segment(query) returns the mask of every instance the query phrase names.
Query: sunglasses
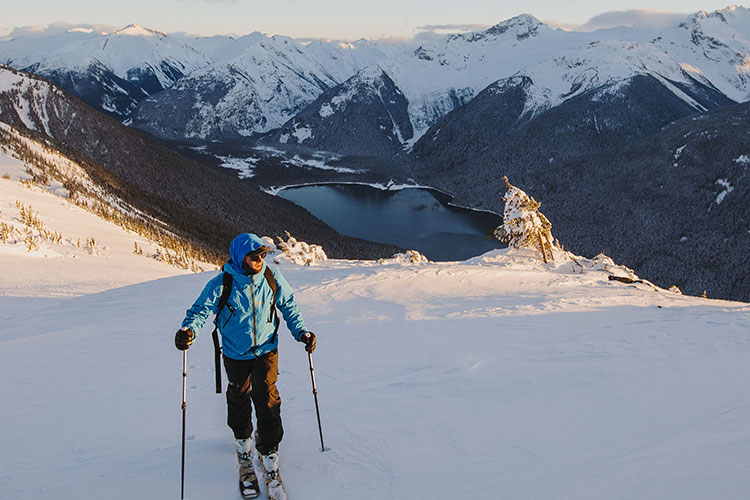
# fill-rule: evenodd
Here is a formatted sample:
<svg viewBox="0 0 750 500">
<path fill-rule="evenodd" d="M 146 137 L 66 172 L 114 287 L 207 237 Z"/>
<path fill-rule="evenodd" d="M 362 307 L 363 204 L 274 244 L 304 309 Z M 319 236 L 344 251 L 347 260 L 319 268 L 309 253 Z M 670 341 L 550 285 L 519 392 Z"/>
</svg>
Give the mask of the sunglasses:
<svg viewBox="0 0 750 500">
<path fill-rule="evenodd" d="M 250 254 L 249 256 L 250 260 L 255 261 L 259 261 L 263 259 L 267 254 L 269 252 L 264 252 L 266 251 L 255 254 Z"/>
</svg>

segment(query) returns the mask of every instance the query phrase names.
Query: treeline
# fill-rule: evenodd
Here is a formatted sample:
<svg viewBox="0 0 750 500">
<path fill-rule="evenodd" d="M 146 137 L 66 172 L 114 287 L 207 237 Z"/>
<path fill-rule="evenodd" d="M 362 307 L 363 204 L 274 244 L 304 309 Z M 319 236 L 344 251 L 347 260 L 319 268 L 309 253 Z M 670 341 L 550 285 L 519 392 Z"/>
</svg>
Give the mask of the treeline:
<svg viewBox="0 0 750 500">
<path fill-rule="evenodd" d="M 0 144 L 12 150 L 15 156 L 26 164 L 26 170 L 31 177 L 27 184 L 46 186 L 53 180 L 57 181 L 67 190 L 69 202 L 146 239 L 155 243 L 160 247 L 152 257 L 174 266 L 195 271 L 201 270 L 195 261 L 210 263 L 219 266 L 224 262 L 225 256 L 220 252 L 209 249 L 177 235 L 161 225 L 158 221 L 138 213 L 137 209 L 126 204 L 121 208 L 114 208 L 113 204 L 120 203 L 112 193 L 107 193 L 107 184 L 95 187 L 79 180 L 59 166 L 49 160 L 49 156 L 60 154 L 51 148 L 42 145 L 45 154 L 39 154 L 23 142 L 4 130 L 0 130 Z M 63 236 L 49 231 L 30 207 L 17 203 L 23 224 L 38 231 L 42 239 L 59 243 Z M 2 228 L 3 243 L 13 234 L 12 226 Z M 30 250 L 35 249 L 30 235 L 26 235 L 27 246 Z"/>
</svg>

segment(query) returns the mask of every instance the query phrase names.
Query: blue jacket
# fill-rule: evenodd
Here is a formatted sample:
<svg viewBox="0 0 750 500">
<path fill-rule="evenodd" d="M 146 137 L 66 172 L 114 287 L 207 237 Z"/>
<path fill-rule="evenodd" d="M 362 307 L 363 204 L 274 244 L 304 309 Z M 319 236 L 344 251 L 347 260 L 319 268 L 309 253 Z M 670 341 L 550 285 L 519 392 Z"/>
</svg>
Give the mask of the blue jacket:
<svg viewBox="0 0 750 500">
<path fill-rule="evenodd" d="M 233 308 L 224 307 L 218 316 L 218 324 L 222 339 L 222 347 L 224 355 L 232 359 L 243 360 L 259 357 L 277 348 L 278 344 L 278 335 L 274 335 L 275 325 L 272 318 L 272 310 L 273 292 L 264 275 L 266 267 L 265 261 L 261 272 L 255 275 L 249 275 L 240 267 L 239 271 L 233 263 L 236 252 L 230 252 L 233 258 L 224 265 L 223 270 L 233 276 L 232 289 L 227 303 Z M 209 281 L 196 301 L 187 311 L 182 327 L 190 328 L 197 336 L 210 314 L 216 314 L 223 285 L 222 272 Z M 277 294 L 276 305 L 282 314 L 289 329 L 295 339 L 299 341 L 302 335 L 307 329 L 298 307 L 291 287 L 278 269 L 269 266 L 277 283 Z"/>
</svg>

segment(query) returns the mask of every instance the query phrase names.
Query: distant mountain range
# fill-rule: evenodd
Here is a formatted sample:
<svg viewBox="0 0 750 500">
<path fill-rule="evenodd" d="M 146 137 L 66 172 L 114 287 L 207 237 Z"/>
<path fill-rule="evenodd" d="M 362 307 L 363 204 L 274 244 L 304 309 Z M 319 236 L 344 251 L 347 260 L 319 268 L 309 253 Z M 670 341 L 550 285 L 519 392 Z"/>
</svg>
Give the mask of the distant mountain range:
<svg viewBox="0 0 750 500">
<path fill-rule="evenodd" d="M 647 38 L 642 30 L 619 29 L 580 33 L 554 29 L 525 13 L 483 31 L 446 36 L 420 45 L 385 46 L 362 40 L 353 43 L 302 41 L 256 33 L 235 39 L 227 37 L 194 38 L 160 33 L 133 25 L 111 34 L 75 31 L 51 37 L 0 40 L 0 62 L 44 77 L 120 121 L 165 140 L 205 148 L 233 148 L 241 156 L 254 147 L 290 156 L 327 154 L 346 168 L 311 171 L 260 160 L 257 177 L 244 180 L 262 187 L 335 179 L 395 180 L 433 186 L 452 194 L 461 205 L 501 211 L 502 174 L 543 202 L 558 237 L 573 250 L 590 255 L 606 248 L 609 255 L 663 286 L 677 284 L 687 292 L 750 300 L 750 278 L 744 270 L 744 257 L 750 250 L 750 219 L 745 158 L 750 157 L 750 137 L 742 130 L 750 94 L 750 9 L 734 6 L 713 12 L 701 11 Z M 721 253 L 713 264 L 705 253 L 709 247 Z M 706 270 L 684 274 L 687 268 Z"/>
<path fill-rule="evenodd" d="M 281 146 L 297 144 L 339 153 L 382 156 L 411 146 L 452 109 L 468 103 L 483 90 L 504 79 L 526 77 L 530 80 L 524 112 L 536 114 L 593 89 L 612 87 L 638 75 L 650 75 L 696 110 L 705 110 L 725 102 L 744 102 L 750 98 L 750 11 L 743 7 L 730 7 L 713 13 L 699 12 L 644 42 L 642 31 L 620 30 L 588 33 L 568 32 L 552 28 L 526 13 L 479 32 L 452 35 L 421 45 L 384 46 L 363 40 L 349 43 L 316 41 L 303 43 L 287 37 L 255 33 L 234 39 L 226 36 L 193 39 L 184 35 L 169 35 L 135 25 L 108 34 L 78 29 L 61 34 L 0 40 L 0 63 L 45 77 L 96 108 L 159 137 L 174 140 L 230 140 L 273 131 L 272 139 Z M 354 112 L 370 126 L 348 129 L 337 125 L 348 120 Z"/>
<path fill-rule="evenodd" d="M 338 135 L 359 137 L 356 148 L 347 148 L 349 140 L 342 141 L 346 154 L 379 155 L 383 138 L 390 142 L 392 153 L 409 148 L 427 132 L 452 110 L 469 103 L 484 90 L 507 87 L 509 81 L 523 81 L 526 96 L 519 116 L 529 119 L 590 91 L 597 91 L 601 94 L 614 94 L 634 77 L 648 75 L 694 111 L 703 111 L 720 105 L 750 100 L 750 11 L 744 8 L 729 8 L 712 14 L 698 13 L 646 43 L 617 39 L 597 39 L 597 33 L 571 33 L 552 29 L 531 16 L 522 15 L 499 24 L 484 32 L 451 36 L 377 63 L 377 69 L 367 68 L 286 123 L 277 139 L 289 133 L 289 142 L 319 148 L 330 143 L 330 130 L 353 106 L 358 114 L 382 115 L 384 103 L 395 119 L 386 125 L 371 119 L 369 129 L 341 130 Z M 376 95 L 383 86 L 381 81 L 390 81 L 394 92 L 404 95 L 400 101 L 372 100 L 365 110 L 362 105 L 369 95 Z M 396 118 L 404 114 L 410 118 L 405 125 Z M 606 128 L 606 118 L 601 125 Z"/>
<path fill-rule="evenodd" d="M 208 140 L 238 138 L 277 128 L 326 90 L 339 84 L 364 67 L 387 57 L 375 45 L 364 40 L 348 43 L 314 41 L 304 44 L 283 36 L 270 37 L 255 33 L 235 39 L 224 36 L 197 39 L 178 35 L 169 35 L 135 25 L 131 25 L 113 33 L 100 33 L 89 30 L 75 30 L 46 37 L 17 38 L 0 41 L 0 63 L 45 77 L 90 105 L 116 118 L 164 138 Z"/>
</svg>

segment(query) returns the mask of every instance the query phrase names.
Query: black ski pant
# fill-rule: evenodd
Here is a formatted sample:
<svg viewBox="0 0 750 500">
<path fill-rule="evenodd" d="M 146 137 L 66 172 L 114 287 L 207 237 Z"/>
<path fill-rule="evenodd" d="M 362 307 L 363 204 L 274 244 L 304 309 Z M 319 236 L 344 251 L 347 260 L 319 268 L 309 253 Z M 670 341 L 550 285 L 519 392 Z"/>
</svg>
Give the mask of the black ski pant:
<svg viewBox="0 0 750 500">
<path fill-rule="evenodd" d="M 276 385 L 278 374 L 278 351 L 274 350 L 258 358 L 249 360 L 235 360 L 224 356 L 224 366 L 229 381 L 226 393 L 228 416 L 227 422 L 237 440 L 251 437 L 253 431 L 252 414 L 252 406 L 256 407 L 257 435 L 256 448 L 262 454 L 266 454 L 276 449 L 283 436 L 283 430 L 281 418 L 281 400 Z"/>
</svg>

